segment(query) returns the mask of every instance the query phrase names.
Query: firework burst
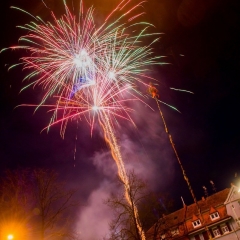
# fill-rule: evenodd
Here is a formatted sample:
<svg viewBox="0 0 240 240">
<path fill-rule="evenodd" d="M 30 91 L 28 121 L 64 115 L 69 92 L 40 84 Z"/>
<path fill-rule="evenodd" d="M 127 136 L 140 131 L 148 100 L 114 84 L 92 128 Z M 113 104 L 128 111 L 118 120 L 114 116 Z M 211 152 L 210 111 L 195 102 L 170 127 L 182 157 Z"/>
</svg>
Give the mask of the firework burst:
<svg viewBox="0 0 240 240">
<path fill-rule="evenodd" d="M 27 69 L 29 73 L 24 80 L 31 80 L 23 89 L 37 85 L 42 86 L 45 95 L 37 107 L 42 106 L 50 107 L 53 114 L 48 127 L 61 123 L 61 135 L 64 136 L 65 130 L 69 121 L 77 119 L 84 119 L 91 127 L 91 133 L 95 122 L 99 122 L 101 126 L 106 140 L 110 147 L 112 155 L 118 167 L 118 173 L 125 186 L 126 198 L 130 205 L 129 185 L 127 176 L 119 147 L 115 136 L 114 125 L 119 118 L 133 122 L 130 114 L 134 109 L 127 107 L 126 101 L 140 101 L 144 103 L 144 95 L 136 87 L 140 83 L 147 86 L 150 78 L 148 74 L 150 66 L 157 64 L 161 64 L 158 57 L 153 56 L 152 46 L 159 38 L 158 34 L 153 33 L 149 34 L 147 29 L 153 25 L 148 23 L 135 21 L 144 13 L 135 12 L 144 1 L 132 6 L 130 0 L 122 0 L 118 6 L 111 12 L 100 26 L 96 26 L 94 19 L 94 11 L 91 6 L 84 14 L 82 0 L 77 16 L 71 13 L 64 0 L 65 14 L 59 19 L 52 13 L 53 23 L 43 21 L 38 17 L 32 16 L 35 21 L 20 27 L 29 33 L 19 38 L 20 45 L 10 47 L 10 49 L 25 49 L 29 54 L 21 58 L 22 69 Z M 133 202 L 133 207 L 139 233 L 142 239 L 146 239 L 139 221 L 137 209 Z M 154 40 L 144 46 L 145 37 L 154 36 Z M 47 98 L 54 98 L 55 104 L 47 104 Z M 120 16 L 111 21 L 115 14 Z"/>
<path fill-rule="evenodd" d="M 120 24 L 119 21 L 134 11 L 139 5 L 134 6 L 112 23 L 109 22 L 113 13 L 126 8 L 130 1 L 122 1 L 119 5 L 107 18 L 101 26 L 96 27 L 93 16 L 94 10 L 90 7 L 84 15 L 82 2 L 81 1 L 78 16 L 73 15 L 65 3 L 66 13 L 58 20 L 52 11 L 53 23 L 45 22 L 38 17 L 31 16 L 36 20 L 23 26 L 18 26 L 29 33 L 19 38 L 20 45 L 10 47 L 9 49 L 23 49 L 29 52 L 28 56 L 25 56 L 20 59 L 24 69 L 28 69 L 30 73 L 26 76 L 24 80 L 32 80 L 22 90 L 31 86 L 39 85 L 43 87 L 45 94 L 40 104 L 41 105 L 50 97 L 55 94 L 69 98 L 71 98 L 78 90 L 95 84 L 96 74 L 107 75 L 110 81 L 115 81 L 115 84 L 121 85 L 124 81 L 134 85 L 138 81 L 143 82 L 143 78 L 147 77 L 145 74 L 149 66 L 155 64 L 159 64 L 158 57 L 153 57 L 151 45 L 159 38 L 154 39 L 151 43 L 146 46 L 141 46 L 144 38 L 150 35 L 156 35 L 147 33 L 147 29 L 152 25 L 145 22 L 130 23 L 142 14 L 138 14 L 128 19 L 127 24 L 124 22 Z M 136 34 L 136 25 L 139 29 L 139 24 L 143 28 Z M 14 65 L 9 68 L 16 67 Z"/>
</svg>

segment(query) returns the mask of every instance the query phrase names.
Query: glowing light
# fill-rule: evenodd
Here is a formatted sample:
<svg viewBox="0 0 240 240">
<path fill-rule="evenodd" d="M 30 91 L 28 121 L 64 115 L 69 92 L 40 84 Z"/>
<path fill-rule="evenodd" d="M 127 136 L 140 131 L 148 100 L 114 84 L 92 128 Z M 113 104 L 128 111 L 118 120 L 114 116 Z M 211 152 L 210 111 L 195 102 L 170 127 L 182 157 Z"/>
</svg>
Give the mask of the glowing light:
<svg viewBox="0 0 240 240">
<path fill-rule="evenodd" d="M 96 111 L 100 108 L 98 106 L 94 106 L 93 105 L 92 110 Z"/>
<path fill-rule="evenodd" d="M 108 73 L 109 78 L 112 79 L 116 79 L 115 76 L 116 76 L 115 72 L 111 71 Z"/>
<path fill-rule="evenodd" d="M 0 239 L 3 240 L 23 239 L 28 239 L 28 234 L 29 234 L 26 227 L 26 222 L 21 220 L 22 219 L 19 219 L 15 221 L 13 220 L 8 220 L 4 221 L 4 219 L 1 223 L 0 234 Z"/>
<path fill-rule="evenodd" d="M 145 74 L 147 70 L 149 72 L 148 66 L 155 64 L 162 64 L 159 57 L 152 56 L 152 44 L 158 40 L 158 33 L 148 33 L 147 30 L 152 25 L 145 22 L 130 23 L 142 15 L 131 16 L 124 22 L 120 22 L 139 7 L 140 3 L 130 8 L 131 1 L 123 0 L 109 15 L 100 27 L 96 26 L 93 15 L 93 8 L 88 9 L 84 14 L 82 4 L 80 4 L 79 12 L 79 16 L 74 16 L 64 2 L 66 13 L 59 19 L 52 13 L 54 23 L 44 22 L 41 18 L 30 15 L 35 19 L 30 23 L 19 27 L 26 30 L 27 34 L 19 38 L 20 45 L 10 47 L 10 49 L 22 49 L 27 50 L 30 54 L 21 58 L 23 69 L 28 69 L 29 73 L 24 80 L 33 80 L 21 90 L 23 90 L 31 86 L 41 85 L 45 90 L 45 94 L 40 104 L 41 105 L 50 97 L 57 93 L 58 95 L 66 97 L 72 96 L 73 92 L 78 88 L 84 88 L 92 84 L 96 81 L 96 73 L 100 73 L 112 81 L 113 80 L 120 85 L 124 83 L 134 84 L 138 82 L 142 83 L 146 79 L 151 78 Z M 140 46 L 146 37 L 157 35 L 157 37 L 147 45 Z M 113 13 L 124 12 L 124 8 L 126 12 L 111 22 L 111 17 Z M 142 26 L 141 30 L 136 31 L 136 27 Z M 9 68 L 15 67 L 15 64 Z"/>
<path fill-rule="evenodd" d="M 88 55 L 86 51 L 87 50 L 82 49 L 84 50 L 81 50 L 79 54 L 76 55 L 73 61 L 77 68 L 79 68 L 84 67 L 82 68 L 90 67 L 91 62 L 91 58 Z"/>
</svg>

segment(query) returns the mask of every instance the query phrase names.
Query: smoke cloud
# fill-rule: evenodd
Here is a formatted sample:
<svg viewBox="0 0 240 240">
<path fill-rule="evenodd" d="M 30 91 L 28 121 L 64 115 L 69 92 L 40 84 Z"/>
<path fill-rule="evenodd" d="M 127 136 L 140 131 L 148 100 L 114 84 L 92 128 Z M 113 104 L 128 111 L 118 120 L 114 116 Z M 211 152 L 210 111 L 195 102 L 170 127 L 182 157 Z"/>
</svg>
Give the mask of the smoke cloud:
<svg viewBox="0 0 240 240">
<path fill-rule="evenodd" d="M 134 171 L 137 176 L 147 182 L 150 188 L 157 191 L 166 190 L 173 180 L 174 170 L 173 154 L 165 132 L 161 123 L 161 119 L 158 114 L 142 104 L 134 104 L 135 113 L 133 115 L 133 120 L 137 127 L 136 129 L 132 124 L 133 123 L 121 122 L 116 128 L 116 134 L 125 166 L 127 172 Z M 109 150 L 107 149 L 103 149 L 95 152 L 89 161 L 91 161 L 96 169 L 97 174 L 102 176 L 97 180 L 102 179 L 96 184 L 96 188 L 90 192 L 86 205 L 80 209 L 76 229 L 81 232 L 82 239 L 87 240 L 103 239 L 105 237 L 109 235 L 109 224 L 113 216 L 111 210 L 103 201 L 110 197 L 110 194 L 116 191 L 116 187 L 114 183 L 117 175 L 117 168 Z"/>
</svg>

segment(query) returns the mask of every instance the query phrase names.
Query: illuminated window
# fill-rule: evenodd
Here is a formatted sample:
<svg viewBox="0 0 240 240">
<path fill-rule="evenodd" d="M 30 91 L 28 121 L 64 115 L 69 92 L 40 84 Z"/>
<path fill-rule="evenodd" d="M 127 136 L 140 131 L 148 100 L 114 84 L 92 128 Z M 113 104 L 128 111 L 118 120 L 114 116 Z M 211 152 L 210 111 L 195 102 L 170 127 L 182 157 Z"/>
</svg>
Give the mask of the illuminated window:
<svg viewBox="0 0 240 240">
<path fill-rule="evenodd" d="M 221 234 L 219 230 L 220 229 L 214 229 L 213 231 L 214 237 L 222 236 L 221 235 Z"/>
<path fill-rule="evenodd" d="M 178 228 L 171 230 L 171 235 L 174 236 L 179 234 L 179 232 Z"/>
<path fill-rule="evenodd" d="M 212 221 L 218 219 L 220 217 L 218 213 L 219 212 L 214 212 L 216 213 L 212 213 L 210 216 Z"/>
<path fill-rule="evenodd" d="M 161 239 L 165 239 L 166 237 L 165 233 L 164 235 L 163 233 L 161 236 Z"/>
<path fill-rule="evenodd" d="M 201 226 L 201 222 L 199 218 L 198 220 L 197 220 L 193 222 L 192 223 L 194 228 Z"/>
<path fill-rule="evenodd" d="M 229 231 L 229 230 L 228 226 L 224 225 L 226 226 L 222 226 L 222 229 L 221 227 L 223 234 L 230 232 Z"/>
<path fill-rule="evenodd" d="M 194 238 L 196 240 L 201 240 L 200 236 L 199 235 L 195 235 Z"/>
</svg>

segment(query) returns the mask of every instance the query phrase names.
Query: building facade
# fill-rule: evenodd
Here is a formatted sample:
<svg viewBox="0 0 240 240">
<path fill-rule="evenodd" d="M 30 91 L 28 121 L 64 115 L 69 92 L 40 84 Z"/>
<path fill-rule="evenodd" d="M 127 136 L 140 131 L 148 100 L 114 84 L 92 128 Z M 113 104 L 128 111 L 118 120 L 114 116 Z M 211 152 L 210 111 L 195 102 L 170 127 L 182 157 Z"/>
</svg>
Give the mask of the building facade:
<svg viewBox="0 0 240 240">
<path fill-rule="evenodd" d="M 227 188 L 203 199 L 189 206 L 184 205 L 182 209 L 162 217 L 148 231 L 146 235 L 148 240 L 160 240 L 167 239 L 188 240 L 186 239 L 195 240 L 206 240 L 210 239 L 233 240 L 240 240 L 240 189 L 231 184 L 231 188 Z"/>
</svg>

